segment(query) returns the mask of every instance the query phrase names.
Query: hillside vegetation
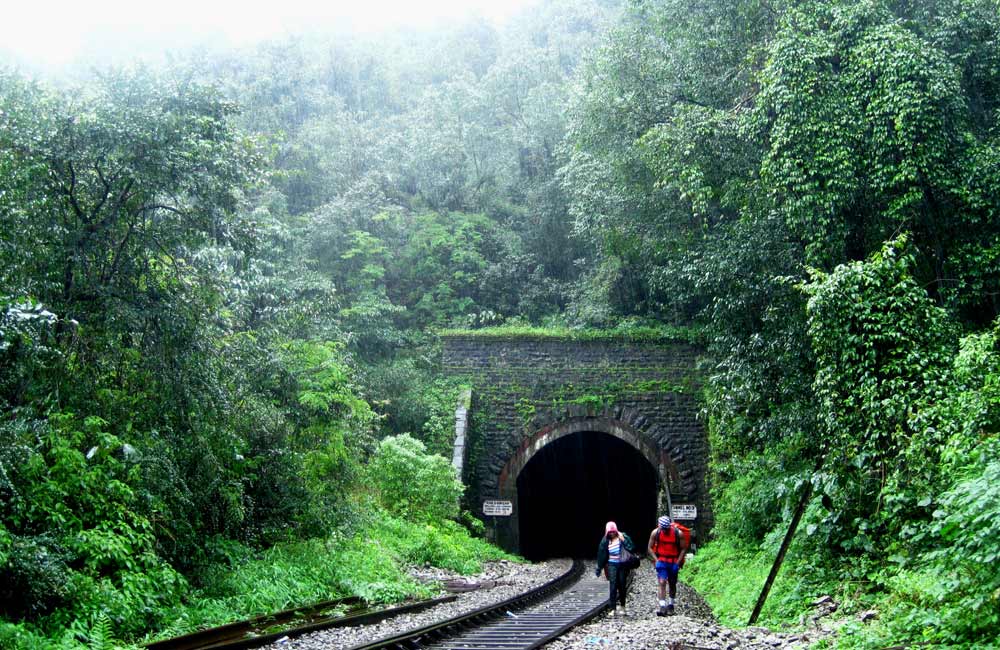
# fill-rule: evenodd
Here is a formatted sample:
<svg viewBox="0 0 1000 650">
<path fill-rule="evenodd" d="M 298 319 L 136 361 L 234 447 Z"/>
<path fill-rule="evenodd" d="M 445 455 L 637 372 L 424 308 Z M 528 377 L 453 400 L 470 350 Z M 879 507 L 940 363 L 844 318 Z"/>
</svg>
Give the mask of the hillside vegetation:
<svg viewBox="0 0 1000 650">
<path fill-rule="evenodd" d="M 501 553 L 473 537 L 482 527 L 458 506 L 461 489 L 447 460 L 460 385 L 438 374 L 436 332 L 453 329 L 577 336 L 675 336 L 704 343 L 709 377 L 702 399 L 711 441 L 715 536 L 685 570 L 729 624 L 743 623 L 800 495 L 811 485 L 805 517 L 763 618 L 770 624 L 796 624 L 816 595 L 833 594 L 849 611 L 875 608 L 878 621 L 846 625 L 836 643 L 847 649 L 917 643 L 975 648 L 1000 647 L 1000 396 L 1000 7 L 996 0 L 627 0 L 547 0 L 500 27 L 476 19 L 434 32 L 399 32 L 368 38 L 291 37 L 238 51 L 177 52 L 169 64 L 97 71 L 84 77 L 36 80 L 14 69 L 0 69 L 0 647 L 105 648 L 344 593 L 388 601 L 424 592 L 404 574 L 407 565 L 426 562 L 466 572 Z M 370 539 L 393 544 L 388 555 L 364 550 Z"/>
</svg>

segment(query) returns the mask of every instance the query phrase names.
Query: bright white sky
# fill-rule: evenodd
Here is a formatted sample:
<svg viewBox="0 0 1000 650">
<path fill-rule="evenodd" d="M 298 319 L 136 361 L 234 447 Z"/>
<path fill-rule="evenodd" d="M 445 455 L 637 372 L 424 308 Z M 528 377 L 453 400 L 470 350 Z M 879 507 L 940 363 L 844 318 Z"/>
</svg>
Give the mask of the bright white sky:
<svg viewBox="0 0 1000 650">
<path fill-rule="evenodd" d="M 5 0 L 0 15 L 0 54 L 11 54 L 23 63 L 42 66 L 61 65 L 111 55 L 119 60 L 139 51 L 148 54 L 208 42 L 220 45 L 245 45 L 265 38 L 303 31 L 370 32 L 384 28 L 401 26 L 426 27 L 476 14 L 499 22 L 536 0 L 298 0 Z"/>
</svg>

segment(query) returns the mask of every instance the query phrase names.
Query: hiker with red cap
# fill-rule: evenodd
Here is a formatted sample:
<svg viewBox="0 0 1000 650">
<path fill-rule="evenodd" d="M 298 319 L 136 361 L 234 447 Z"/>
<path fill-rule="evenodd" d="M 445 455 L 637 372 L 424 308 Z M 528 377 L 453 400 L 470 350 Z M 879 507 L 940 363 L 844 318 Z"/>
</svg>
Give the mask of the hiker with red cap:
<svg viewBox="0 0 1000 650">
<path fill-rule="evenodd" d="M 595 575 L 599 576 L 603 570 L 610 584 L 609 600 L 612 607 L 612 616 L 619 615 L 623 616 L 627 615 L 626 604 L 628 581 L 628 577 L 630 570 L 623 552 L 635 553 L 635 548 L 631 539 L 626 534 L 619 531 L 614 521 L 610 521 L 606 523 L 605 534 L 599 545 Z M 620 611 L 618 607 L 619 601 L 621 606 Z"/>
<path fill-rule="evenodd" d="M 657 575 L 659 604 L 657 616 L 673 615 L 674 611 L 678 574 L 683 565 L 690 542 L 690 529 L 674 522 L 669 516 L 664 515 L 658 518 L 658 526 L 649 534 L 648 553 L 655 558 L 655 570 Z M 669 583 L 669 601 L 666 597 L 666 588 Z"/>
</svg>

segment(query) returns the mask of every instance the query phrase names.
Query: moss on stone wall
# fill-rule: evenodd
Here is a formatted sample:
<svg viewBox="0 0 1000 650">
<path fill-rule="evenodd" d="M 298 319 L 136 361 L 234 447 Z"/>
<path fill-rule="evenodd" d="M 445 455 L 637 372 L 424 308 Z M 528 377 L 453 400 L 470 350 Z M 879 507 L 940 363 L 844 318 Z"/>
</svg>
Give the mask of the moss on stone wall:
<svg viewBox="0 0 1000 650">
<path fill-rule="evenodd" d="M 457 337 L 490 340 L 561 340 L 578 342 L 587 341 L 646 342 L 680 342 L 699 345 L 702 341 L 702 331 L 695 328 L 667 327 L 647 327 L 609 330 L 591 329 L 548 328 L 525 326 L 505 326 L 470 330 L 450 329 L 439 331 L 440 337 Z"/>
<path fill-rule="evenodd" d="M 477 516 L 482 499 L 497 498 L 502 470 L 531 435 L 566 418 L 593 417 L 623 423 L 676 463 L 683 494 L 699 506 L 709 527 L 712 514 L 705 482 L 707 440 L 703 426 L 698 421 L 702 379 L 698 362 L 704 348 L 692 344 L 694 333 L 662 330 L 590 331 L 525 328 L 501 328 L 470 331 L 452 330 L 442 337 L 443 372 L 473 385 L 473 419 L 469 433 L 469 460 L 464 477 L 468 484 L 465 503 Z"/>
</svg>

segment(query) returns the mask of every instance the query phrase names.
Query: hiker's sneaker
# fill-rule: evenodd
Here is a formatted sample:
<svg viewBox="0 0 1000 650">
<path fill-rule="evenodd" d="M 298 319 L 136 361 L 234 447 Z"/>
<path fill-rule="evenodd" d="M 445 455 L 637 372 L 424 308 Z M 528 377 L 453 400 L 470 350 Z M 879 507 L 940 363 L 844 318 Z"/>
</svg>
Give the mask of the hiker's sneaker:
<svg viewBox="0 0 1000 650">
<path fill-rule="evenodd" d="M 658 616 L 666 616 L 667 614 L 667 610 L 666 606 L 659 606 L 656 612 L 657 617 Z"/>
<path fill-rule="evenodd" d="M 669 603 L 666 607 L 666 615 L 673 615 L 674 613 L 674 605 Z"/>
<path fill-rule="evenodd" d="M 619 615 L 619 611 L 618 607 L 614 607 L 610 613 L 610 616 L 614 617 Z"/>
</svg>

